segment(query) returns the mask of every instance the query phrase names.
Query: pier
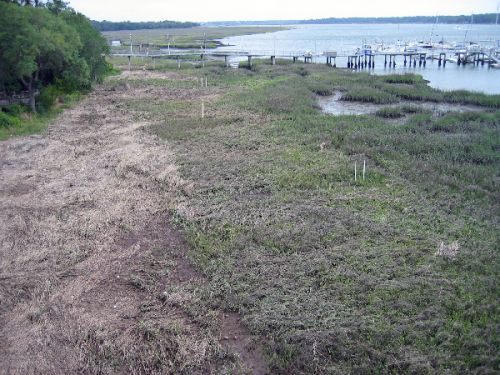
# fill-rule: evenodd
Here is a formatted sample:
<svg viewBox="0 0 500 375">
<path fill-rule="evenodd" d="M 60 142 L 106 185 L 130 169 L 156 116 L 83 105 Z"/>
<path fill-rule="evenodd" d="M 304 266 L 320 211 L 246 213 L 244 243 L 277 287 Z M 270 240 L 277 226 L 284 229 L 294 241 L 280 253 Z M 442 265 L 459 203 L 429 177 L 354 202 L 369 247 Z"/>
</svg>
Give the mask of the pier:
<svg viewBox="0 0 500 375">
<path fill-rule="evenodd" d="M 203 67 L 208 58 L 224 60 L 224 66 L 229 67 L 231 59 L 247 60 L 247 67 L 252 68 L 254 59 L 269 59 L 272 65 L 276 65 L 276 59 L 290 59 L 295 63 L 302 60 L 305 64 L 311 63 L 320 59 L 333 68 L 337 68 L 337 58 L 344 58 L 347 62 L 346 67 L 353 70 L 374 69 L 376 65 L 376 60 L 383 62 L 385 68 L 396 68 L 400 63 L 405 67 L 426 67 L 428 60 L 437 60 L 439 67 L 446 67 L 447 61 L 459 65 L 471 64 L 476 66 L 485 64 L 498 68 L 500 51 L 496 49 L 480 49 L 473 51 L 451 51 L 419 49 L 419 50 L 391 52 L 387 51 L 367 51 L 348 54 L 339 54 L 335 51 L 326 51 L 321 53 L 303 52 L 298 51 L 292 52 L 261 51 L 257 52 L 221 50 L 170 50 L 166 52 L 162 51 L 153 53 L 145 52 L 134 53 L 130 52 L 122 53 L 113 53 L 112 56 L 128 57 L 130 70 L 132 58 L 151 58 L 154 69 L 157 59 L 171 59 L 176 60 L 179 69 L 183 60 L 199 61 Z"/>
</svg>

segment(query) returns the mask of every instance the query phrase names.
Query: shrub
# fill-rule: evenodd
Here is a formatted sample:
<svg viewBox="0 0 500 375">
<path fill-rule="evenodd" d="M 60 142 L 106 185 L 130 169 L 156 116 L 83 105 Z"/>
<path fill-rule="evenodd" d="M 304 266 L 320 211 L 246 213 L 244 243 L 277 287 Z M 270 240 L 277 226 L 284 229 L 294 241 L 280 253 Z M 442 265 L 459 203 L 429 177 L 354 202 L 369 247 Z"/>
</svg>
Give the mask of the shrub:
<svg viewBox="0 0 500 375">
<path fill-rule="evenodd" d="M 49 110 L 53 105 L 58 96 L 63 94 L 61 90 L 56 86 L 50 85 L 45 87 L 40 90 L 40 95 L 38 96 L 37 109 L 41 112 L 45 112 Z"/>
<path fill-rule="evenodd" d="M 27 110 L 26 106 L 21 104 L 10 104 L 12 105 L 8 105 L 1 108 L 1 111 L 9 114 L 14 116 L 19 115 Z"/>
<path fill-rule="evenodd" d="M 19 118 L 4 112 L 0 112 L 0 127 L 6 128 L 9 127 L 16 126 L 21 124 L 21 120 Z"/>
</svg>

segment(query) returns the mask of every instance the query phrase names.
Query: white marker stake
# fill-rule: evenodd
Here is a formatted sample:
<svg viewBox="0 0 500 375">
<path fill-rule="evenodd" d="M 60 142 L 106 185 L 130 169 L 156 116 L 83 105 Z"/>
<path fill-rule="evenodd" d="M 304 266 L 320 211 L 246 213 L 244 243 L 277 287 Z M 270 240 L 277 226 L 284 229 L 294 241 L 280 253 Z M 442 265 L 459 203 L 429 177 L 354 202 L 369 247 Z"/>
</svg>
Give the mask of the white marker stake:
<svg viewBox="0 0 500 375">
<path fill-rule="evenodd" d="M 208 87 L 208 79 L 206 76 L 205 81 L 205 87 Z"/>
<path fill-rule="evenodd" d="M 355 182 L 357 181 L 357 165 L 355 160 L 354 168 L 354 172 Z"/>
<path fill-rule="evenodd" d="M 363 182 L 365 179 L 366 163 L 366 160 L 364 160 L 363 165 Z"/>
<path fill-rule="evenodd" d="M 205 106 L 203 100 L 202 103 L 201 110 L 201 114 L 202 120 L 205 116 Z"/>
</svg>

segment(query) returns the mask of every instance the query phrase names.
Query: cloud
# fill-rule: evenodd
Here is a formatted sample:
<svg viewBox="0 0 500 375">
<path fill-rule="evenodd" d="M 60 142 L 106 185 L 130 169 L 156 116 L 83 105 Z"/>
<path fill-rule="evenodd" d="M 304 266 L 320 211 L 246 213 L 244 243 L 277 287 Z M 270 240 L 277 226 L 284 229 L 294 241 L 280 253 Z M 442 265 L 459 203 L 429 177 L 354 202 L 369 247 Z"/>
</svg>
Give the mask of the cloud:
<svg viewBox="0 0 500 375">
<path fill-rule="evenodd" d="M 496 11 L 498 0 L 420 0 L 416 1 L 394 0 L 361 0 L 351 1 L 317 0 L 300 1 L 292 0 L 253 0 L 249 2 L 234 2 L 234 0 L 176 1 L 153 0 L 131 1 L 105 0 L 71 0 L 69 5 L 93 19 L 100 20 L 105 19 L 115 21 L 129 20 L 134 21 L 148 21 L 169 20 L 188 21 L 251 20 L 308 19 L 334 17 L 368 17 L 430 15 L 452 15 L 478 13 L 491 13 Z"/>
</svg>

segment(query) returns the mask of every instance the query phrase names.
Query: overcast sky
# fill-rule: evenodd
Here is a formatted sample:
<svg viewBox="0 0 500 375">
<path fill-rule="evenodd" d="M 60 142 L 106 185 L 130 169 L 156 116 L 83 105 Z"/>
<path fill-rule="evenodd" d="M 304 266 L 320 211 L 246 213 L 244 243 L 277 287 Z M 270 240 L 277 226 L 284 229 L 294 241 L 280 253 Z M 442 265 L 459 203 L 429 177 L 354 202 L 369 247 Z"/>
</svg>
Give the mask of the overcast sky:
<svg viewBox="0 0 500 375">
<path fill-rule="evenodd" d="M 149 21 L 168 20 L 205 22 L 209 21 L 246 20 L 270 20 L 303 19 L 335 17 L 373 17 L 396 16 L 437 15 L 453 15 L 477 13 L 492 13 L 496 11 L 499 0 L 301 0 L 207 0 L 203 1 L 181 0 L 70 0 L 70 5 L 77 10 L 92 19 L 118 21 L 128 20 L 133 21 Z"/>
</svg>

